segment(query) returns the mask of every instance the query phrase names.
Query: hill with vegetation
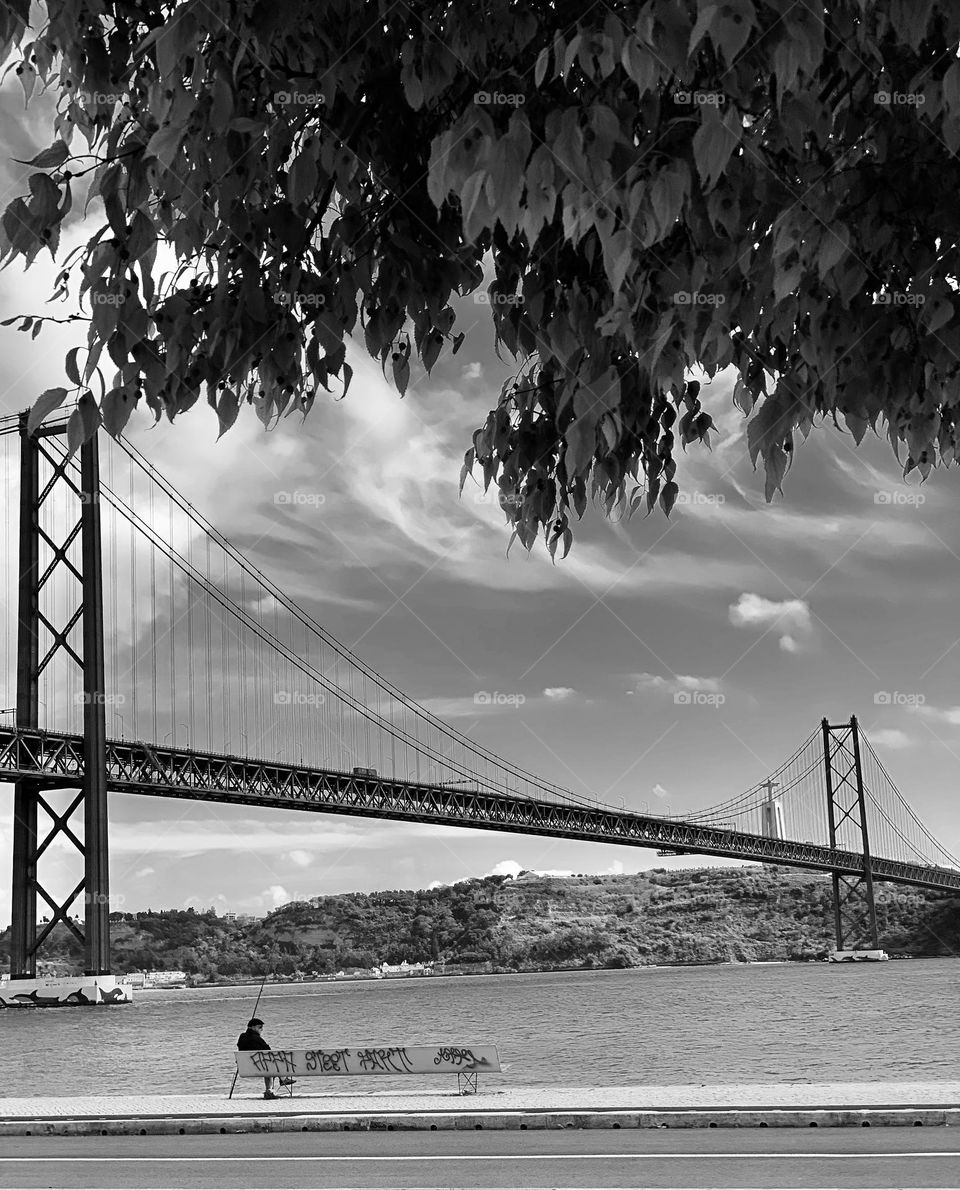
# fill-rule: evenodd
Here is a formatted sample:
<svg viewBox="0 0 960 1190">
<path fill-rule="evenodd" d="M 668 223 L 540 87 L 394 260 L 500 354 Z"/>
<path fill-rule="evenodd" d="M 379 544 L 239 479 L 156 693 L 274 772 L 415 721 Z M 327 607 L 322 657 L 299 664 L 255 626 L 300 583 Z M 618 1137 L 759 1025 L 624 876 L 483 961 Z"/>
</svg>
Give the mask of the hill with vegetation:
<svg viewBox="0 0 960 1190">
<path fill-rule="evenodd" d="M 271 973 L 294 979 L 389 964 L 431 962 L 449 972 L 628 967 L 659 964 L 823 959 L 833 947 L 832 891 L 829 877 L 770 866 L 674 871 L 656 870 L 629 875 L 554 877 L 525 873 L 516 878 L 492 876 L 427 890 L 340 894 L 287 904 L 260 920 L 240 924 L 217 916 L 214 911 L 174 910 L 111 914 L 114 971 L 182 970 L 199 981 L 229 980 Z M 879 885 L 876 892 L 881 943 L 891 954 L 938 955 L 960 952 L 960 899 L 941 893 Z M 79 944 L 60 926 L 46 958 L 63 970 L 80 971 Z M 9 946 L 9 930 L 0 939 L 0 954 Z"/>
</svg>

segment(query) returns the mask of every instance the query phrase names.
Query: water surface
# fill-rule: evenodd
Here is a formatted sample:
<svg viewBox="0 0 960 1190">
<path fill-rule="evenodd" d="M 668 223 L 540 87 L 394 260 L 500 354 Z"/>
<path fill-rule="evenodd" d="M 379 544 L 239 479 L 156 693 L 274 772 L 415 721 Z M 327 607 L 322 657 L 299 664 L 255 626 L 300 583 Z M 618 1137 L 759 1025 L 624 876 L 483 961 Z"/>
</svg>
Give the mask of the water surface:
<svg viewBox="0 0 960 1190">
<path fill-rule="evenodd" d="M 456 977 L 266 986 L 258 1008 L 266 1038 L 275 1048 L 327 1048 L 365 1044 L 496 1043 L 508 1071 L 489 1080 L 498 1085 L 578 1086 L 805 1081 L 930 1081 L 955 1078 L 960 1044 L 960 958 L 862 964 L 793 964 L 659 968 L 614 971 Z M 234 1073 L 234 1044 L 253 1008 L 258 988 L 245 987 L 139 991 L 132 1006 L 50 1009 L 19 1008 L 0 1011 L 0 1032 L 7 1055 L 3 1095 L 226 1093 Z M 443 1079 L 346 1079 L 343 1089 L 437 1088 Z"/>
</svg>

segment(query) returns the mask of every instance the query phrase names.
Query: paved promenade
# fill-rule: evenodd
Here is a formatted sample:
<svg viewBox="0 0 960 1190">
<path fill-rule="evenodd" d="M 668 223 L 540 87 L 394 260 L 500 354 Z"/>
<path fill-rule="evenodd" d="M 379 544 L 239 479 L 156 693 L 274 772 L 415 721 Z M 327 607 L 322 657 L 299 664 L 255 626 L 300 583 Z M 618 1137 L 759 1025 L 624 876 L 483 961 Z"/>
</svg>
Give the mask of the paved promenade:
<svg viewBox="0 0 960 1190">
<path fill-rule="evenodd" d="M 0 1135 L 146 1134 L 316 1130 L 499 1129 L 775 1126 L 960 1125 L 960 1083 L 785 1084 L 552 1088 L 509 1087 L 490 1079 L 477 1095 L 459 1096 L 455 1090 L 392 1092 L 354 1090 L 347 1094 L 320 1090 L 311 1080 L 300 1080 L 295 1097 L 267 1101 L 246 1082 L 230 1100 L 226 1094 L 0 1098 Z"/>
</svg>

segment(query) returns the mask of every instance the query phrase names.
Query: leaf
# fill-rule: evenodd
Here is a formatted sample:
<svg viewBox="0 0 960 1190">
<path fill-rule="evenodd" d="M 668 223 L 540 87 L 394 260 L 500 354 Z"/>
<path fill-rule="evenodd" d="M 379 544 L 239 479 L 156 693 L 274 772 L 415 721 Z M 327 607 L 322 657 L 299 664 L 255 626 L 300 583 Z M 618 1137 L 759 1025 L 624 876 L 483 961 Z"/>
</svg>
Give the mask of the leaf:
<svg viewBox="0 0 960 1190">
<path fill-rule="evenodd" d="M 679 490 L 677 483 L 671 480 L 664 485 L 660 493 L 659 500 L 660 506 L 664 513 L 669 516 L 675 504 Z"/>
<path fill-rule="evenodd" d="M 691 32 L 687 50 L 688 56 L 692 56 L 700 42 L 710 29 L 717 12 L 717 4 L 701 5 L 696 22 Z"/>
<path fill-rule="evenodd" d="M 575 419 L 567 428 L 565 434 L 566 449 L 565 456 L 568 475 L 572 477 L 587 472 L 593 460 L 596 446 L 596 415 L 587 413 Z"/>
<path fill-rule="evenodd" d="M 710 189 L 720 177 L 739 141 L 742 130 L 737 122 L 739 118 L 733 110 L 721 119 L 718 106 L 704 103 L 701 107 L 701 124 L 694 135 L 692 143 L 694 157 L 704 189 Z"/>
<path fill-rule="evenodd" d="M 75 347 L 68 352 L 65 358 L 65 370 L 68 377 L 74 385 L 79 386 L 81 382 L 77 361 L 78 352 L 82 349 L 79 347 Z"/>
<path fill-rule="evenodd" d="M 117 387 L 112 389 L 104 396 L 101 406 L 101 413 L 104 426 L 109 434 L 117 439 L 123 431 L 135 406 L 133 395 L 125 388 Z"/>
<path fill-rule="evenodd" d="M 394 382 L 400 393 L 401 397 L 405 395 L 406 388 L 409 380 L 410 370 L 407 354 L 401 351 L 394 351 L 392 358 L 392 365 Z"/>
<path fill-rule="evenodd" d="M 421 81 L 416 74 L 412 72 L 407 73 L 402 84 L 406 100 L 410 107 L 415 111 L 419 111 L 423 105 L 424 101 L 424 93 Z"/>
<path fill-rule="evenodd" d="M 30 63 L 24 60 L 17 68 L 16 72 L 23 88 L 25 100 L 25 108 L 28 103 L 33 93 L 37 77 L 37 72 Z"/>
<path fill-rule="evenodd" d="M 652 89 L 660 78 L 660 66 L 656 59 L 645 46 L 640 43 L 636 36 L 631 35 L 625 39 L 621 55 L 623 68 L 642 94 Z"/>
<path fill-rule="evenodd" d="M 346 397 L 353 375 L 353 369 L 350 364 L 344 362 L 342 367 L 344 388 L 341 397 Z"/>
<path fill-rule="evenodd" d="M 222 391 L 218 400 L 216 410 L 219 423 L 218 441 L 225 432 L 232 427 L 237 418 L 240 405 L 240 396 L 238 390 L 228 387 Z"/>
<path fill-rule="evenodd" d="M 34 403 L 30 410 L 28 418 L 28 433 L 33 434 L 42 423 L 50 412 L 60 407 L 67 396 L 68 389 L 59 387 L 46 390 Z"/>
<path fill-rule="evenodd" d="M 64 163 L 70 154 L 69 146 L 62 140 L 57 140 L 53 145 L 37 154 L 33 159 L 27 161 L 20 159 L 15 159 L 18 163 L 41 168 L 50 168 L 58 166 Z"/>
<path fill-rule="evenodd" d="M 728 66 L 731 66 L 746 44 L 756 20 L 756 15 L 753 3 L 749 0 L 723 0 L 716 15 L 710 24 L 709 32 L 710 40 L 720 51 Z"/>
<path fill-rule="evenodd" d="M 438 358 L 443 344 L 443 335 L 434 329 L 427 337 L 424 348 L 421 353 L 421 361 L 428 375 Z"/>
<path fill-rule="evenodd" d="M 161 127 L 153 134 L 145 147 L 144 152 L 146 156 L 154 156 L 164 167 L 169 167 L 172 163 L 176 156 L 185 133 L 185 127 L 171 123 Z M 104 202 L 108 200 L 104 190 Z"/>
<path fill-rule="evenodd" d="M 88 390 L 81 394 L 78 404 L 69 417 L 67 425 L 68 451 L 71 455 L 84 443 L 93 437 L 101 423 L 100 411 L 91 394 Z"/>
<path fill-rule="evenodd" d="M 296 207 L 311 198 L 315 191 L 318 178 L 318 169 L 315 157 L 309 150 L 303 149 L 298 155 L 292 164 L 288 173 L 287 184 L 287 193 L 291 203 Z"/>
<path fill-rule="evenodd" d="M 536 60 L 534 72 L 534 81 L 537 88 L 541 87 L 545 77 L 550 57 L 550 47 L 544 47 L 540 52 Z"/>
<path fill-rule="evenodd" d="M 826 274 L 833 267 L 846 255 L 849 249 L 850 237 L 849 229 L 843 224 L 835 223 L 826 228 L 818 251 L 816 260 L 819 277 L 822 280 Z"/>
</svg>

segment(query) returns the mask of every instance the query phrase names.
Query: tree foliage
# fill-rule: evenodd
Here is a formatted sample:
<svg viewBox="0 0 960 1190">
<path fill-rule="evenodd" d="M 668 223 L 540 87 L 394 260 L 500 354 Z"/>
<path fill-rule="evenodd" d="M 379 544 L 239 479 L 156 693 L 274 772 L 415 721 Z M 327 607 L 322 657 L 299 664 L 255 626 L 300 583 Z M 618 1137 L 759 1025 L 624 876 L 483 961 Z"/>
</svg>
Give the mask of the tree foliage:
<svg viewBox="0 0 960 1190">
<path fill-rule="evenodd" d="M 767 499 L 779 490 L 795 444 L 821 418 L 841 419 L 858 444 L 869 426 L 886 433 L 908 473 L 955 461 L 960 400 L 960 327 L 956 315 L 960 100 L 960 7 L 948 0 L 640 0 L 585 7 L 562 0 L 488 0 L 467 4 L 373 0 L 267 3 L 262 0 L 47 0 L 45 25 L 27 32 L 28 0 L 0 7 L 0 51 L 10 51 L 27 100 L 39 85 L 59 93 L 53 143 L 30 161 L 29 190 L 3 213 L 0 253 L 27 264 L 57 245 L 79 176 L 93 175 L 88 195 L 104 212 L 90 241 L 64 262 L 56 293 L 80 295 L 89 318 L 88 340 L 66 357 L 68 387 L 50 390 L 34 407 L 37 420 L 75 393 L 74 443 L 103 425 L 118 434 L 139 402 L 172 419 L 206 397 L 225 432 L 248 402 L 267 426 L 285 412 L 309 412 L 318 390 L 351 382 L 344 339 L 359 337 L 403 394 L 417 362 L 427 371 L 459 344 L 454 303 L 482 285 L 485 260 L 494 272 L 486 298 L 498 343 L 518 365 L 466 454 L 464 469 L 499 485 L 509 521 L 528 547 L 542 530 L 552 551 L 571 545 L 570 519 L 596 497 L 607 509 L 674 505 L 678 448 L 708 441 L 712 424 L 690 370 L 736 369 L 735 401 L 750 418 L 749 453 L 765 467 Z"/>
</svg>

